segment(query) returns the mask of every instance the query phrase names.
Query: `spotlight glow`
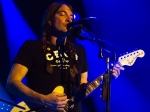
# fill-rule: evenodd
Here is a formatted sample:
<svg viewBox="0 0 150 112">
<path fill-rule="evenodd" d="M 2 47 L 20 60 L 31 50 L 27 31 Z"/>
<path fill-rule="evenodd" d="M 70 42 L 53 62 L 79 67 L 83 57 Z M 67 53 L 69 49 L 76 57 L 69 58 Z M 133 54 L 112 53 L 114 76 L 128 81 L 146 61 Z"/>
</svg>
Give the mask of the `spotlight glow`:
<svg viewBox="0 0 150 112">
<path fill-rule="evenodd" d="M 3 0 L 2 3 L 2 8 L 3 14 L 5 25 L 7 40 L 9 50 L 10 58 L 10 63 L 11 63 L 15 56 L 18 50 L 24 41 L 28 39 L 36 39 L 36 35 L 34 33 L 28 25 L 18 10 L 13 2 L 14 1 L 8 0 Z"/>
</svg>

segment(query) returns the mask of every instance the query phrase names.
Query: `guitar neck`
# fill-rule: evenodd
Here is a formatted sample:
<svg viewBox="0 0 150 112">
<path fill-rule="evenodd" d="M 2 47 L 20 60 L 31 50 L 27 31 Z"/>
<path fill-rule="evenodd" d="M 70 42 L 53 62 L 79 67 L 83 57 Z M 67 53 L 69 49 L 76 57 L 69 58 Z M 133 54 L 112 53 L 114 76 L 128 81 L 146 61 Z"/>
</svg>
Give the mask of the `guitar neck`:
<svg viewBox="0 0 150 112">
<path fill-rule="evenodd" d="M 77 94 L 69 99 L 66 105 L 63 110 L 64 111 L 59 111 L 62 112 L 69 112 L 69 110 L 71 110 L 74 106 L 76 104 L 80 101 L 85 98 L 98 87 L 99 87 L 101 83 L 103 80 L 103 75 L 107 76 L 105 74 L 104 72 L 102 75 L 98 76 L 95 80 L 90 83 L 86 84 L 81 90 L 77 92 Z M 131 52 L 119 57 L 118 60 L 118 61 L 115 66 L 117 67 L 126 65 L 128 66 L 132 66 L 134 63 L 137 57 L 143 57 L 145 54 L 143 50 L 137 50 L 132 52 Z"/>
<path fill-rule="evenodd" d="M 92 92 L 98 87 L 99 87 L 103 79 L 103 75 L 105 74 L 103 74 L 99 76 L 93 81 L 86 86 L 86 96 L 87 96 Z"/>
<path fill-rule="evenodd" d="M 76 96 L 71 97 L 68 101 L 66 105 L 62 111 L 59 112 L 68 112 L 70 108 L 71 110 L 74 106 L 75 105 L 79 102 L 85 98 L 98 87 L 99 87 L 103 79 L 103 75 L 105 74 L 103 74 L 98 77 L 93 81 L 89 83 L 79 90 L 75 95 Z"/>
</svg>

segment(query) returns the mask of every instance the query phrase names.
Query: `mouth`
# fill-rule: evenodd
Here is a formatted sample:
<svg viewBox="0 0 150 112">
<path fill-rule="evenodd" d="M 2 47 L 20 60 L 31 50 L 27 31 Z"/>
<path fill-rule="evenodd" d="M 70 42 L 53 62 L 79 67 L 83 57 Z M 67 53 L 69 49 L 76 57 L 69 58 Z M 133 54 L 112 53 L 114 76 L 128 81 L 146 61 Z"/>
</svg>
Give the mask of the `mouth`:
<svg viewBox="0 0 150 112">
<path fill-rule="evenodd" d="M 67 30 L 67 24 L 64 24 L 64 26 Z"/>
<path fill-rule="evenodd" d="M 65 24 L 64 25 L 67 29 L 67 24 Z"/>
</svg>

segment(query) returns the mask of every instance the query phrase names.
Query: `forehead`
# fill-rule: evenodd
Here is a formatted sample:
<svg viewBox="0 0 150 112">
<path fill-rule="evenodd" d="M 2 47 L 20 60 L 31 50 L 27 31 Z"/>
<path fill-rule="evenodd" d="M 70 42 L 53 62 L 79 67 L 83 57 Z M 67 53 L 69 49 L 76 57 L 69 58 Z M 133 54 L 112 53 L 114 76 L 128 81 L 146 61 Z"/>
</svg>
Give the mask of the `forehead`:
<svg viewBox="0 0 150 112">
<path fill-rule="evenodd" d="M 65 11 L 69 14 L 72 14 L 73 13 L 69 7 L 67 5 L 63 4 L 58 10 L 58 12 L 61 11 Z"/>
</svg>

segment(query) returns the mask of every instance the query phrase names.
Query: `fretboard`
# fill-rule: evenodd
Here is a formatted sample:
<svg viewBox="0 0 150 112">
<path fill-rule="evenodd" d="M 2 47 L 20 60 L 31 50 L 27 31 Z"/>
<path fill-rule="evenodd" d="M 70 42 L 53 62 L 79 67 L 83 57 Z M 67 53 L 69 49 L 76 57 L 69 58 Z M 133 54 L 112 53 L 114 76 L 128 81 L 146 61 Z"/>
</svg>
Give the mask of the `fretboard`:
<svg viewBox="0 0 150 112">
<path fill-rule="evenodd" d="M 103 79 L 103 75 L 101 75 L 98 77 L 93 81 L 87 85 L 86 90 L 86 96 L 87 96 L 92 92 L 98 87 L 99 87 Z"/>
<path fill-rule="evenodd" d="M 98 87 L 99 87 L 103 79 L 103 75 L 105 74 L 101 74 L 100 76 L 95 79 L 95 80 L 91 82 L 86 85 L 75 94 L 75 96 L 71 97 L 68 101 L 62 112 L 69 112 L 69 110 L 71 110 L 74 106 L 75 105 L 79 102 L 85 98 Z"/>
</svg>

